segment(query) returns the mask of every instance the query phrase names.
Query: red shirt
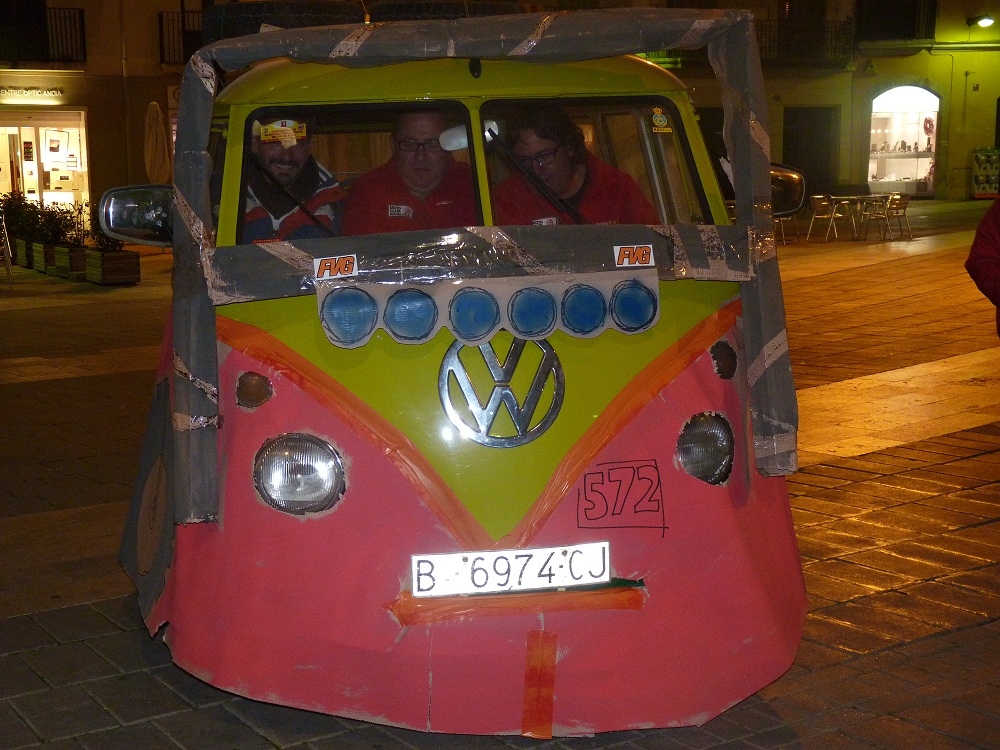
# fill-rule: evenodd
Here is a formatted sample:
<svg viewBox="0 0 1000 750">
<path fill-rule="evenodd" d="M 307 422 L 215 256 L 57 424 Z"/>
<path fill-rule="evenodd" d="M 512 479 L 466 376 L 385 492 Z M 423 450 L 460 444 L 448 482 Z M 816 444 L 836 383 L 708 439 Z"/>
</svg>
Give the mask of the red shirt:
<svg viewBox="0 0 1000 750">
<path fill-rule="evenodd" d="M 657 213 L 634 180 L 624 172 L 606 164 L 588 153 L 587 163 L 587 179 L 580 195 L 575 196 L 577 209 L 585 223 L 661 224 Z M 574 224 L 570 215 L 559 210 L 532 188 L 519 173 L 514 172 L 496 188 L 494 199 L 495 220 L 498 225 L 525 225 Z"/>
<path fill-rule="evenodd" d="M 399 176 L 391 160 L 355 180 L 346 200 L 342 228 L 342 235 L 374 234 L 480 225 L 475 198 L 475 189 L 469 164 L 453 161 L 448 167 L 440 185 L 422 199 L 412 194 Z"/>
<path fill-rule="evenodd" d="M 974 240 L 965 267 L 972 279 L 980 290 L 997 308 L 997 331 L 1000 336 L 1000 200 L 997 200 L 987 211 L 977 228 Z"/>
</svg>

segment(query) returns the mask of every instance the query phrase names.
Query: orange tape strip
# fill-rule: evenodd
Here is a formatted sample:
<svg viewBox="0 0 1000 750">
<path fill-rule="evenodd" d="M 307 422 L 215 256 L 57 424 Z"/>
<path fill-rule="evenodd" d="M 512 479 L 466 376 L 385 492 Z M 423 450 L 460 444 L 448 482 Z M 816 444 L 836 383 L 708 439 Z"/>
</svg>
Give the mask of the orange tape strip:
<svg viewBox="0 0 1000 750">
<path fill-rule="evenodd" d="M 271 335 L 253 326 L 218 315 L 216 320 L 217 334 L 220 341 L 275 370 L 351 425 L 352 429 L 379 447 L 385 456 L 394 463 L 417 491 L 427 499 L 429 505 L 455 539 L 470 549 L 489 549 L 496 543 L 460 501 L 423 455 L 404 434 L 370 406 L 315 364 Z"/>
<path fill-rule="evenodd" d="M 662 390 L 734 326 L 741 311 L 741 301 L 737 299 L 701 321 L 642 370 L 609 404 L 591 426 L 568 452 L 559 465 L 540 496 L 527 514 L 510 533 L 493 546 L 499 548 L 524 546 L 535 534 L 563 499 L 599 451 L 612 439 Z"/>
<path fill-rule="evenodd" d="M 582 591 L 560 591 L 474 596 L 453 596 L 426 598 L 416 598 L 408 591 L 403 591 L 395 600 L 384 605 L 396 618 L 402 627 L 489 615 L 505 615 L 534 614 L 547 611 L 630 609 L 642 609 L 646 596 L 644 588 L 634 586 L 630 587 L 614 587 Z"/>
<path fill-rule="evenodd" d="M 522 714 L 522 735 L 538 739 L 551 739 L 554 711 L 554 696 L 557 638 L 556 634 L 539 630 L 527 632 L 525 682 Z"/>
</svg>

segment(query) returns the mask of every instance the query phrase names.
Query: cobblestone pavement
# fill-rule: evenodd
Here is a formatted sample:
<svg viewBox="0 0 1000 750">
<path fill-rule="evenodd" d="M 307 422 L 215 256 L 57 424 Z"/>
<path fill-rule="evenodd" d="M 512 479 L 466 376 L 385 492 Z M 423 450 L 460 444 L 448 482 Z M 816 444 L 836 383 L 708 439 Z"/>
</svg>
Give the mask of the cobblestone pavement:
<svg viewBox="0 0 1000 750">
<path fill-rule="evenodd" d="M 726 748 L 1000 748 L 1000 353 L 991 306 L 976 291 L 960 266 L 985 203 L 912 203 L 913 242 L 796 242 L 780 248 L 793 362 L 802 414 L 800 471 L 788 481 L 810 601 L 804 639 L 792 669 L 778 681 L 701 727 L 620 732 L 573 740 L 427 735 L 258 703 L 215 690 L 172 665 L 165 646 L 142 629 L 130 583 L 116 564 L 117 545 L 138 454 L 169 292 L 170 255 L 143 255 L 143 283 L 127 289 L 74 284 L 15 267 L 10 287 L 0 274 L 0 563 L 0 750 L 41 746 L 61 750 L 208 750 L 401 748 L 627 748 L 631 750 Z"/>
</svg>

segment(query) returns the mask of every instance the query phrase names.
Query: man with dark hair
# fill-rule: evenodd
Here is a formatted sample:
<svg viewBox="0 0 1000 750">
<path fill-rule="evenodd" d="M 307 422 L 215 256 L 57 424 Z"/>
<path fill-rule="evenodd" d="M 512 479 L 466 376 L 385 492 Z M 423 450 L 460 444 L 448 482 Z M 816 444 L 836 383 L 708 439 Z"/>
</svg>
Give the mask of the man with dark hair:
<svg viewBox="0 0 1000 750">
<path fill-rule="evenodd" d="M 242 237 L 242 242 L 256 242 L 336 236 L 339 232 L 344 192 L 332 175 L 316 161 L 312 154 L 313 122 L 302 119 L 280 119 L 265 124 L 255 121 L 252 126 L 250 167 Z"/>
<path fill-rule="evenodd" d="M 544 107 L 518 111 L 507 123 L 505 141 L 522 166 L 534 174 L 563 205 L 557 205 L 537 191 L 521 173 L 515 171 L 497 187 L 494 199 L 496 224 L 524 224 L 547 225 L 578 223 L 660 224 L 657 213 L 630 175 L 601 162 L 586 149 L 582 131 L 562 108 Z"/>
<path fill-rule="evenodd" d="M 439 138 L 449 124 L 443 111 L 409 111 L 397 118 L 392 135 L 393 154 L 388 162 L 360 177 L 353 184 L 346 203 L 343 226 L 344 235 L 372 234 L 478 225 L 479 221 L 471 170 L 467 163 L 454 160 L 451 153 L 442 148 Z"/>
</svg>

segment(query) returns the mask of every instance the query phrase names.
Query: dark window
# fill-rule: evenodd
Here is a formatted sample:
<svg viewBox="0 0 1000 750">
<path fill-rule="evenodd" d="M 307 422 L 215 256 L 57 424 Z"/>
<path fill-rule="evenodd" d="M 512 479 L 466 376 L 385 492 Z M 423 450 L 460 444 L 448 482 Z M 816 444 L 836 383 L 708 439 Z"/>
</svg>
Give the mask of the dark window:
<svg viewBox="0 0 1000 750">
<path fill-rule="evenodd" d="M 937 7 L 936 0 L 858 0 L 857 9 L 857 37 L 859 41 L 899 40 L 914 39 L 934 39 Z"/>
<path fill-rule="evenodd" d="M 46 6 L 44 0 L 0 0 L 0 59 L 14 61 L 49 61 L 49 45 Z"/>
</svg>

